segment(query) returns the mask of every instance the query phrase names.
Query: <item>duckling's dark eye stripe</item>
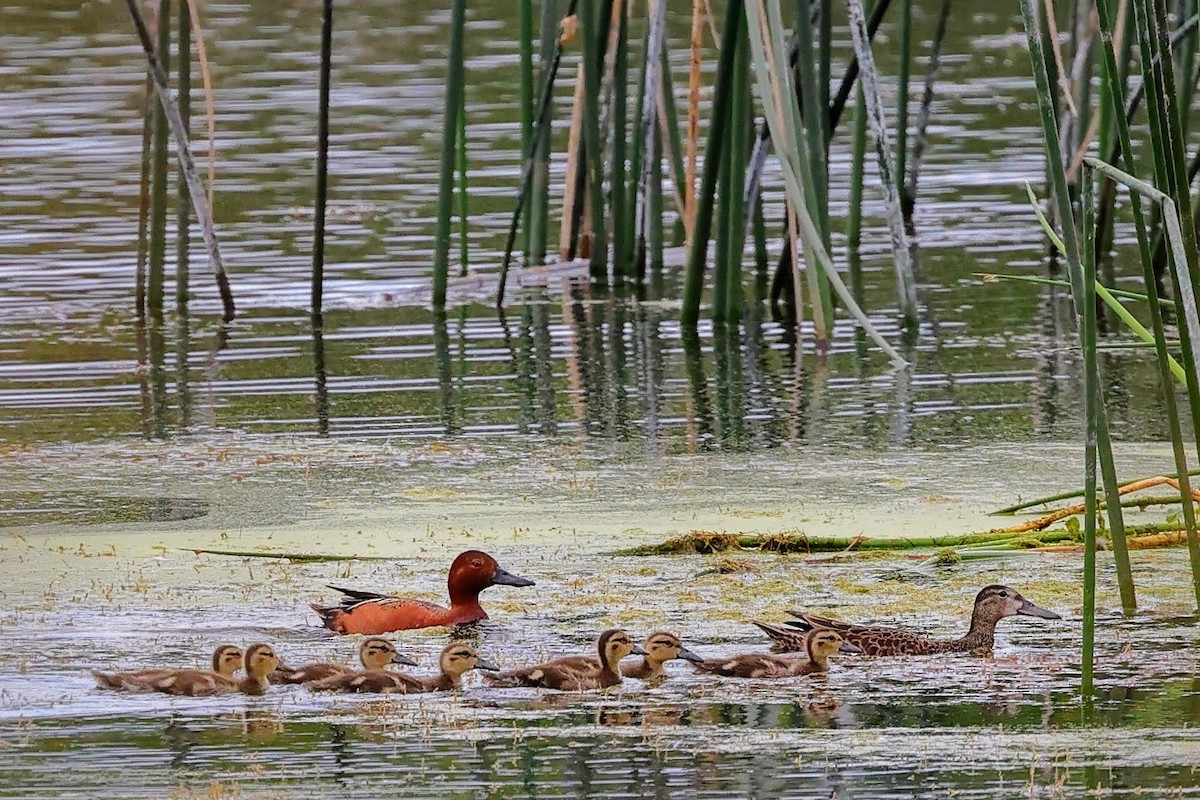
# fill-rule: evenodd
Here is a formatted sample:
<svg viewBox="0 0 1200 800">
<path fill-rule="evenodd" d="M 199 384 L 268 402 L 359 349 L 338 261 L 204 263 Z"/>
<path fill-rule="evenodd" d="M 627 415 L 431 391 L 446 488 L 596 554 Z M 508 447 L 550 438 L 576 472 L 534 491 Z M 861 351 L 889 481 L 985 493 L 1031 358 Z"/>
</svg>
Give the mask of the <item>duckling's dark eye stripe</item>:
<svg viewBox="0 0 1200 800">
<path fill-rule="evenodd" d="M 471 652 L 463 650 L 465 651 L 458 651 L 451 654 L 456 657 L 463 658 L 467 658 L 471 657 Z"/>
<path fill-rule="evenodd" d="M 669 640 L 661 639 L 651 640 L 650 644 L 656 646 L 662 646 L 666 647 L 675 646 L 676 642 Z"/>
</svg>

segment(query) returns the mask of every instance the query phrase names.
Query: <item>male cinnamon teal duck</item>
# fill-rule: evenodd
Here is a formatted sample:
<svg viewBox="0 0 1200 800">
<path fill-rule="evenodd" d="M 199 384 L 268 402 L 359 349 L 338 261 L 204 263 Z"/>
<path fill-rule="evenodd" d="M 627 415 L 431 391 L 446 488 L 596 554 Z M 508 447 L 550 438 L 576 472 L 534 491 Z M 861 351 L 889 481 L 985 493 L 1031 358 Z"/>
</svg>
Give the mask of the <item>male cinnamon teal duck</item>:
<svg viewBox="0 0 1200 800">
<path fill-rule="evenodd" d="M 157 689 L 175 694 L 192 695 L 199 693 L 210 693 L 205 690 L 219 679 L 232 680 L 234 674 L 243 667 L 243 654 L 240 648 L 233 645 L 220 645 L 214 651 L 212 657 L 212 670 L 162 668 L 110 673 L 97 670 L 91 670 L 102 688 L 132 691 L 155 691 L 159 683 L 169 680 L 170 689 Z"/>
<path fill-rule="evenodd" d="M 858 626 L 798 611 L 787 612 L 797 618 L 784 626 L 759 622 L 755 623 L 774 640 L 777 648 L 787 650 L 803 650 L 805 637 L 813 631 L 825 629 L 839 632 L 846 641 L 858 647 L 867 656 L 923 655 L 953 652 L 989 651 L 994 647 L 996 625 L 1003 618 L 1022 615 L 1054 620 L 1061 619 L 1060 615 L 1037 606 L 1012 588 L 1002 585 L 991 585 L 982 589 L 976 597 L 969 630 L 966 635 L 956 639 L 938 640 L 898 628 Z"/>
<path fill-rule="evenodd" d="M 269 679 L 272 684 L 303 684 L 336 676 L 357 673 L 354 668 L 344 664 L 324 663 L 313 663 L 294 669 L 281 667 L 270 674 Z M 392 663 L 416 667 L 417 661 L 398 653 L 393 644 L 385 639 L 373 637 L 364 641 L 360 647 L 359 655 L 364 671 L 383 669 Z"/>
<path fill-rule="evenodd" d="M 311 608 L 319 615 L 325 627 L 339 634 L 354 634 L 377 635 L 394 631 L 428 627 L 460 625 L 489 618 L 479 602 L 479 593 L 494 584 L 521 587 L 535 585 L 534 581 L 514 575 L 501 568 L 493 557 L 480 551 L 472 550 L 458 554 L 450 568 L 448 576 L 449 609 L 421 600 L 329 586 L 345 595 L 340 606 L 328 607 L 312 604 Z"/>
<path fill-rule="evenodd" d="M 633 643 L 626 632 L 620 629 L 609 629 L 600 634 L 597 641 L 598 659 L 591 656 L 576 656 L 563 658 L 527 667 L 484 676 L 485 682 L 498 687 L 537 687 L 571 691 L 581 691 L 608 688 L 622 683 L 622 675 L 619 664 L 621 659 L 631 654 L 646 655 L 645 651 Z"/>
<path fill-rule="evenodd" d="M 278 666 L 279 662 L 270 645 L 256 644 L 247 649 L 244 655 L 235 647 L 226 645 L 218 648 L 214 655 L 214 666 L 222 670 L 146 670 L 124 673 L 111 673 L 93 672 L 103 687 L 136 691 L 156 691 L 174 695 L 205 696 L 240 691 L 249 694 L 263 694 L 268 686 L 267 675 Z M 235 653 L 247 675 L 240 682 L 231 677 L 238 667 L 229 667 Z"/>
<path fill-rule="evenodd" d="M 439 657 L 439 674 L 431 676 L 419 677 L 382 669 L 374 669 L 359 673 L 337 675 L 307 684 L 313 691 L 337 691 L 363 693 L 399 693 L 404 694 L 454 690 L 460 688 L 463 674 L 473 669 L 494 670 L 499 669 L 481 658 L 473 646 L 464 642 L 456 641 L 445 647 Z"/>
<path fill-rule="evenodd" d="M 710 659 L 693 662 L 693 666 L 700 671 L 727 677 L 750 678 L 782 678 L 829 672 L 829 656 L 843 649 L 857 649 L 843 641 L 842 636 L 836 631 L 821 629 L 810 633 L 805 641 L 807 657 L 795 656 L 788 657 L 765 654 L 741 654 L 722 659 Z"/>
<path fill-rule="evenodd" d="M 659 683 L 666 678 L 665 662 L 672 660 L 681 659 L 696 663 L 704 661 L 701 657 L 684 647 L 679 637 L 671 633 L 661 631 L 650 634 L 642 646 L 645 654 L 639 663 L 620 667 L 623 677 L 640 679 L 649 683 Z"/>
</svg>

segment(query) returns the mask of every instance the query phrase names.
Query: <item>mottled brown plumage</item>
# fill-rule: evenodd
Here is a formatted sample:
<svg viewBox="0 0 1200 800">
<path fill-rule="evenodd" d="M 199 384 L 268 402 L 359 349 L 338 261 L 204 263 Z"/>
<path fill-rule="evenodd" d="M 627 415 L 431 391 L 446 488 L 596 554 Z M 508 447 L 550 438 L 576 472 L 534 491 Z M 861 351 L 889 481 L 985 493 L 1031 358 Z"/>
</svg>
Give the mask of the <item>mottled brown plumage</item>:
<svg viewBox="0 0 1200 800">
<path fill-rule="evenodd" d="M 840 633 L 828 630 L 820 630 L 812 633 L 806 640 L 807 657 L 795 656 L 779 656 L 768 654 L 741 654 L 722 659 L 709 659 L 692 663 L 700 671 L 727 677 L 750 678 L 785 678 L 827 672 L 829 668 L 829 657 L 843 648 L 844 644 Z"/>
<path fill-rule="evenodd" d="M 213 693 L 218 684 L 232 683 L 234 674 L 243 667 L 243 654 L 240 648 L 232 645 L 221 645 L 214 650 L 212 657 L 212 670 L 162 668 L 110 673 L 91 670 L 102 688 L 130 691 L 164 691 L 174 694 L 194 696 Z M 166 689 L 158 689 L 159 684 L 173 687 Z"/>
<path fill-rule="evenodd" d="M 825 629 L 838 631 L 846 641 L 858 647 L 867 656 L 925 655 L 952 652 L 990 652 L 994 646 L 996 624 L 1004 618 L 1020 614 L 1047 619 L 1062 619 L 1059 615 L 1037 606 L 1009 587 L 1001 585 L 990 585 L 981 590 L 976 597 L 969 632 L 958 639 L 938 640 L 899 628 L 858 626 L 803 612 L 789 611 L 796 618 L 785 626 L 756 622 L 774 641 L 778 649 L 798 650 L 803 648 L 806 636 L 812 631 Z"/>
<path fill-rule="evenodd" d="M 268 686 L 267 675 L 278 666 L 278 660 L 269 645 L 257 644 L 250 647 L 244 655 L 235 647 L 227 645 L 218 648 L 213 657 L 214 667 L 219 667 L 221 671 L 189 670 L 145 670 L 127 673 L 111 673 L 93 672 L 103 687 L 135 691 L 156 691 L 169 694 L 188 696 L 206 696 L 240 691 L 249 694 L 263 694 Z M 238 667 L 229 667 L 235 653 L 247 675 L 240 682 L 231 677 Z"/>
<path fill-rule="evenodd" d="M 600 634 L 597 641 L 598 658 L 587 656 L 568 657 L 528 667 L 502 672 L 496 675 L 485 675 L 485 681 L 493 686 L 504 687 L 536 687 L 572 691 L 582 691 L 607 688 L 620 684 L 622 679 L 619 663 L 622 658 L 632 654 L 645 655 L 645 651 L 633 643 L 623 629 L 609 629 Z"/>
<path fill-rule="evenodd" d="M 473 669 L 496 670 L 495 666 L 480 658 L 474 647 L 468 643 L 455 641 L 444 648 L 439 659 L 440 673 L 432 676 L 417 676 L 381 669 L 371 669 L 363 672 L 334 676 L 306 684 L 313 691 L 337 691 L 355 693 L 397 693 L 404 694 L 454 690 L 460 688 L 463 674 Z"/>
<path fill-rule="evenodd" d="M 359 671 L 348 665 L 329 663 L 313 663 L 294 669 L 281 667 L 270 674 L 269 679 L 272 684 L 301 684 L 322 680 L 336 676 L 354 674 Z M 364 641 L 360 647 L 359 656 L 364 670 L 382 670 L 392 663 L 416 667 L 417 662 L 397 652 L 393 644 L 385 639 L 374 637 Z"/>
</svg>

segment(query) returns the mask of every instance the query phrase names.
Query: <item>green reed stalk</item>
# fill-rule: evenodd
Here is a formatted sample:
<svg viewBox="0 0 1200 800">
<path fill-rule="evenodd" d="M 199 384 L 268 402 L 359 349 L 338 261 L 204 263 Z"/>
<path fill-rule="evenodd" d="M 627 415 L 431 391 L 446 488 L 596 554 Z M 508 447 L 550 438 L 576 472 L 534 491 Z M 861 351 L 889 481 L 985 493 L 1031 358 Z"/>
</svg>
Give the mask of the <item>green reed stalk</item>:
<svg viewBox="0 0 1200 800">
<path fill-rule="evenodd" d="M 905 194 L 905 178 L 907 171 L 909 100 L 909 88 L 912 52 L 912 0 L 901 0 L 900 17 L 900 48 L 897 81 L 895 163 L 896 167 L 895 176 L 898 182 L 897 189 L 903 201 Z"/>
<path fill-rule="evenodd" d="M 1141 191 L 1130 191 L 1130 199 L 1138 241 L 1143 280 L 1146 291 L 1163 399 L 1183 505 L 1183 512 L 1190 552 L 1200 554 L 1191 544 L 1198 539 L 1194 510 L 1190 501 L 1191 491 L 1187 458 L 1172 378 L 1177 366 L 1169 351 L 1157 289 L 1150 238 L 1146 228 Z M 1108 104 L 1115 109 L 1124 109 L 1127 103 L 1125 81 L 1112 79 L 1118 72 L 1112 45 L 1112 34 L 1115 24 L 1108 0 L 1097 0 L 1096 6 L 1100 25 L 1102 49 L 1102 67 L 1106 78 L 1103 84 L 1109 91 Z M 1124 167 L 1131 177 L 1136 175 L 1135 152 L 1127 119 L 1122 113 L 1114 113 L 1113 119 Z M 1188 381 L 1185 373 L 1183 382 L 1189 389 L 1189 397 L 1194 399 L 1196 382 L 1194 378 Z M 1126 35 L 1131 40 L 1134 34 L 1127 26 Z M 1197 587 L 1197 601 L 1200 606 L 1200 587 Z M 1194 569 L 1198 562 L 1193 558 Z"/>
<path fill-rule="evenodd" d="M 539 109 L 531 129 L 531 140 L 522 152 L 532 170 L 532 180 L 533 190 L 526 221 L 529 232 L 528 251 L 528 263 L 538 265 L 545 262 L 547 232 L 549 221 L 549 173 L 551 116 L 548 103 L 545 109 Z M 559 29 L 558 0 L 541 0 L 541 7 L 539 61 L 540 67 L 539 86 L 553 85 L 553 73 L 557 68 L 557 58 L 561 56 L 558 33 Z M 534 110 L 532 97 L 530 108 L 532 114 Z"/>
<path fill-rule="evenodd" d="M 521 137 L 521 154 L 529 153 L 533 135 L 533 17 L 532 0 L 518 0 L 519 34 L 519 94 Z M 523 229 L 523 248 L 528 258 L 531 249 L 532 226 L 527 222 Z M 465 256 L 462 263 L 465 271 L 466 261 Z M 465 190 L 466 182 L 462 181 L 461 185 Z"/>
<path fill-rule="evenodd" d="M 139 325 L 144 325 L 147 309 L 147 262 L 149 246 L 148 237 L 150 201 L 151 156 L 153 137 L 154 99 L 151 76 L 148 71 L 145 83 L 145 95 L 143 113 L 142 145 L 140 166 L 139 197 L 139 210 L 137 236 L 137 262 L 135 276 L 135 302 L 136 314 Z"/>
<path fill-rule="evenodd" d="M 189 258 L 191 210 L 188 185 L 181 166 L 177 183 L 176 252 L 176 307 L 184 314 L 189 297 Z M 189 0 L 179 0 L 177 53 L 179 58 L 177 69 L 177 102 L 184 128 L 190 132 L 191 51 Z"/>
<path fill-rule="evenodd" d="M 646 237 L 642 217 L 648 213 L 643 204 L 648 202 L 645 192 L 649 175 L 643 175 L 643 170 L 650 168 L 649 163 L 651 159 L 649 134 L 644 128 L 651 121 L 647 119 L 646 97 L 648 93 L 648 80 L 652 78 L 650 66 L 650 53 L 654 24 L 653 19 L 645 31 L 642 50 L 643 58 L 640 70 L 634 116 L 635 124 L 633 134 L 635 145 L 630 152 L 630 161 L 628 178 L 624 187 L 614 182 L 614 193 L 624 191 L 624 218 L 620 219 L 614 214 L 614 240 L 621 243 L 614 245 L 615 258 L 621 263 L 630 264 L 640 280 L 644 276 Z"/>
<path fill-rule="evenodd" d="M 453 0 L 451 22 L 446 87 L 443 116 L 443 135 L 439 177 L 439 190 L 433 273 L 433 305 L 438 308 L 445 308 L 448 276 L 452 210 L 454 198 L 454 175 L 456 159 L 456 147 L 463 143 L 457 141 L 458 126 L 457 119 L 464 89 L 464 45 L 466 0 Z"/>
<path fill-rule="evenodd" d="M 1037 92 L 1047 158 L 1047 169 L 1061 225 L 1077 327 L 1082 331 L 1081 313 L 1085 290 L 1080 255 L 1080 246 L 1067 184 L 1047 60 L 1045 56 L 1035 0 L 1020 0 Z M 1136 599 L 1126 541 L 1105 409 L 1102 403 L 1097 412 L 1097 445 L 1108 508 L 1109 523 L 1122 606 L 1127 612 L 1136 608 Z"/>
<path fill-rule="evenodd" d="M 612 218 L 615 222 L 613 232 L 613 265 L 614 281 L 619 282 L 624 278 L 634 278 L 635 270 L 630 259 L 626 257 L 632 248 L 626 243 L 635 237 L 632 229 L 619 223 L 626 218 L 627 182 L 628 65 L 628 35 L 629 3 L 622 2 L 619 20 L 613 64 L 612 89 L 612 100 L 611 183 L 612 189 L 610 200 Z"/>
<path fill-rule="evenodd" d="M 1082 275 L 1083 279 L 1082 326 L 1081 334 L 1084 360 L 1085 410 L 1086 426 L 1085 445 L 1084 501 L 1083 627 L 1081 661 L 1081 694 L 1089 698 L 1093 692 L 1096 596 L 1097 453 L 1098 419 L 1102 402 L 1097 359 L 1094 237 L 1096 228 L 1093 177 L 1090 169 L 1086 168 L 1081 172 L 1083 228 Z"/>
<path fill-rule="evenodd" d="M 459 276 L 468 275 L 469 255 L 469 193 L 468 160 L 466 130 L 467 108 L 465 84 L 460 94 L 460 102 L 457 116 L 456 149 L 457 191 L 459 226 Z"/>
<path fill-rule="evenodd" d="M 826 113 L 822 114 L 824 127 L 823 136 L 826 146 L 826 157 L 828 160 L 828 149 L 833 136 L 833 130 L 829 123 L 827 111 L 830 105 L 831 89 L 832 41 L 833 41 L 831 0 L 819 0 L 818 23 L 818 85 L 820 89 L 819 105 L 821 109 L 825 109 Z"/>
<path fill-rule="evenodd" d="M 311 295 L 311 313 L 320 316 L 323 306 L 323 285 L 325 230 L 328 178 L 329 113 L 331 85 L 331 62 L 333 11 L 333 0 L 323 0 L 319 81 L 318 120 L 318 137 L 314 215 L 314 238 L 312 256 Z"/>
<path fill-rule="evenodd" d="M 603 162 L 600 131 L 600 74 L 603 64 L 609 18 L 597 13 L 595 0 L 580 0 L 579 22 L 583 48 L 584 99 L 583 142 L 588 175 L 587 186 L 593 239 L 590 260 L 589 273 L 593 283 L 603 286 L 607 284 L 607 244 Z"/>
<path fill-rule="evenodd" d="M 851 163 L 851 177 L 847 226 L 847 248 L 851 255 L 850 262 L 851 286 L 857 299 L 862 297 L 862 283 L 860 251 L 862 224 L 862 210 L 864 183 L 864 168 L 866 156 L 867 122 L 867 113 L 861 83 L 857 92 L 853 133 Z"/>
<path fill-rule="evenodd" d="M 169 133 L 165 110 L 161 103 L 156 105 L 154 121 L 154 141 L 152 157 L 151 209 L 150 224 L 148 285 L 147 290 L 147 307 L 151 317 L 161 321 L 163 313 L 164 279 L 166 244 L 168 145 Z M 156 48 L 159 62 L 164 73 L 169 74 L 171 38 L 170 11 L 170 0 L 160 0 L 157 31 L 158 37 Z"/>
<path fill-rule="evenodd" d="M 1156 6 L 1151 0 L 1133 0 L 1142 66 L 1155 167 L 1156 184 L 1167 194 L 1161 213 L 1169 234 L 1176 234 L 1171 244 L 1172 258 L 1168 261 L 1169 269 L 1184 324 L 1179 325 L 1179 337 L 1184 366 L 1188 376 L 1188 393 L 1194 433 L 1200 443 L 1200 391 L 1197 370 L 1199 359 L 1194 350 L 1200 343 L 1200 318 L 1196 300 L 1200 294 L 1194 226 L 1192 220 L 1190 191 L 1187 177 L 1185 144 L 1177 104 L 1164 9 Z M 1189 535 L 1188 543 L 1197 605 L 1200 606 L 1200 545 L 1194 535 Z"/>
<path fill-rule="evenodd" d="M 733 192 L 733 170 L 731 162 L 732 140 L 726 144 L 721 164 L 719 165 L 718 192 L 715 223 L 716 227 L 712 306 L 712 320 L 723 323 L 727 320 L 729 302 L 728 289 L 730 282 L 728 275 L 730 242 L 728 234 L 730 224 L 731 204 Z M 730 119 L 731 127 L 736 127 L 736 120 Z"/>
<path fill-rule="evenodd" d="M 745 209 L 746 174 L 753 120 L 749 81 L 749 44 L 744 25 L 738 42 L 732 82 L 731 123 L 728 162 L 728 172 L 730 196 L 725 237 L 728 241 L 725 252 L 726 262 L 725 320 L 736 330 L 741 316 L 742 265 L 746 238 Z"/>
<path fill-rule="evenodd" d="M 813 47 L 816 36 L 813 30 L 807 0 L 798 0 L 796 11 L 796 42 L 798 49 L 795 73 L 801 103 L 800 120 L 803 126 L 809 170 L 811 186 L 805 186 L 811 195 L 806 199 L 821 236 L 824 249 L 829 250 L 830 244 L 828 146 L 826 135 L 827 120 L 821 102 L 825 91 L 819 86 L 818 75 L 820 71 Z M 820 270 L 812 270 L 809 283 L 813 313 L 813 322 L 818 342 L 826 342 L 832 336 L 833 316 L 832 296 L 828 281 Z"/>
<path fill-rule="evenodd" d="M 694 327 L 698 320 L 707 254 L 711 232 L 716 189 L 729 118 L 730 90 L 740 29 L 743 23 L 743 0 L 729 0 L 724 17 L 711 114 L 702 172 L 700 193 L 696 197 L 697 206 L 694 226 L 689 247 L 681 319 L 683 326 Z"/>
</svg>

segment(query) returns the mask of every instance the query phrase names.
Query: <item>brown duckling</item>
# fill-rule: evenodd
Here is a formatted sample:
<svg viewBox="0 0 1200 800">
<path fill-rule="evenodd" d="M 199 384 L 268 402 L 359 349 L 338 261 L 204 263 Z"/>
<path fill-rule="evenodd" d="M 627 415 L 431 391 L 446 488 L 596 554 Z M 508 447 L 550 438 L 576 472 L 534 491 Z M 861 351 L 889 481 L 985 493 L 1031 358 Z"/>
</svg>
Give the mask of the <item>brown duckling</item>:
<svg viewBox="0 0 1200 800">
<path fill-rule="evenodd" d="M 347 665 L 328 663 L 312 663 L 293 670 L 282 666 L 269 675 L 270 682 L 274 684 L 303 684 L 343 675 L 356 674 L 357 670 Z M 358 654 L 365 671 L 380 670 L 393 663 L 410 666 L 417 666 L 417 661 L 398 653 L 393 644 L 385 639 L 374 637 L 363 641 Z"/>
<path fill-rule="evenodd" d="M 220 645 L 213 651 L 211 670 L 161 668 L 122 672 L 108 673 L 97 670 L 91 670 L 102 688 L 131 691 L 164 691 L 174 694 L 194 696 L 213 693 L 213 689 L 218 683 L 233 682 L 233 675 L 243 667 L 243 654 L 240 648 L 233 645 Z M 171 688 L 159 688 L 160 683 Z"/>
<path fill-rule="evenodd" d="M 828 672 L 829 668 L 829 657 L 843 648 L 852 652 L 858 648 L 844 642 L 840 634 L 830 630 L 819 630 L 810 633 L 806 639 L 807 658 L 796 656 L 790 657 L 765 654 L 742 654 L 723 659 L 710 659 L 692 663 L 698 670 L 727 677 L 752 678 L 782 678 Z"/>
<path fill-rule="evenodd" d="M 683 646 L 681 640 L 674 634 L 660 631 L 652 634 L 647 638 L 642 646 L 645 654 L 640 663 L 621 667 L 622 677 L 634 678 L 653 683 L 660 682 L 666 678 L 665 662 L 676 659 L 682 659 L 695 663 L 702 663 L 703 659 Z"/>
<path fill-rule="evenodd" d="M 306 684 L 312 691 L 335 691 L 365 693 L 399 693 L 404 694 L 454 690 L 460 688 L 463 675 L 473 669 L 498 670 L 495 666 L 481 658 L 473 646 L 457 640 L 444 648 L 440 655 L 439 662 L 440 671 L 437 675 L 421 677 L 380 669 L 373 669 L 358 673 L 338 675 Z"/>
<path fill-rule="evenodd" d="M 240 681 L 216 671 L 190 670 L 151 670 L 138 673 L 119 673 L 114 675 L 95 673 L 104 687 L 148 691 L 156 691 L 174 695 L 195 696 L 206 696 L 240 691 L 247 694 L 263 694 L 268 686 L 267 675 L 278 666 L 279 662 L 272 648 L 265 644 L 255 644 L 246 650 L 243 659 L 243 668 L 247 675 Z M 221 654 L 221 665 L 228 669 L 227 660 L 232 645 L 217 649 Z M 214 662 L 218 658 L 214 652 Z"/>
<path fill-rule="evenodd" d="M 596 658 L 576 656 L 559 659 L 532 666 L 485 676 L 485 681 L 493 686 L 504 687 L 538 687 L 572 691 L 579 691 L 608 688 L 622 683 L 622 675 L 619 665 L 621 659 L 631 654 L 646 655 L 646 651 L 634 644 L 625 631 L 620 629 L 609 629 L 600 634 L 597 641 L 598 663 Z"/>
</svg>

